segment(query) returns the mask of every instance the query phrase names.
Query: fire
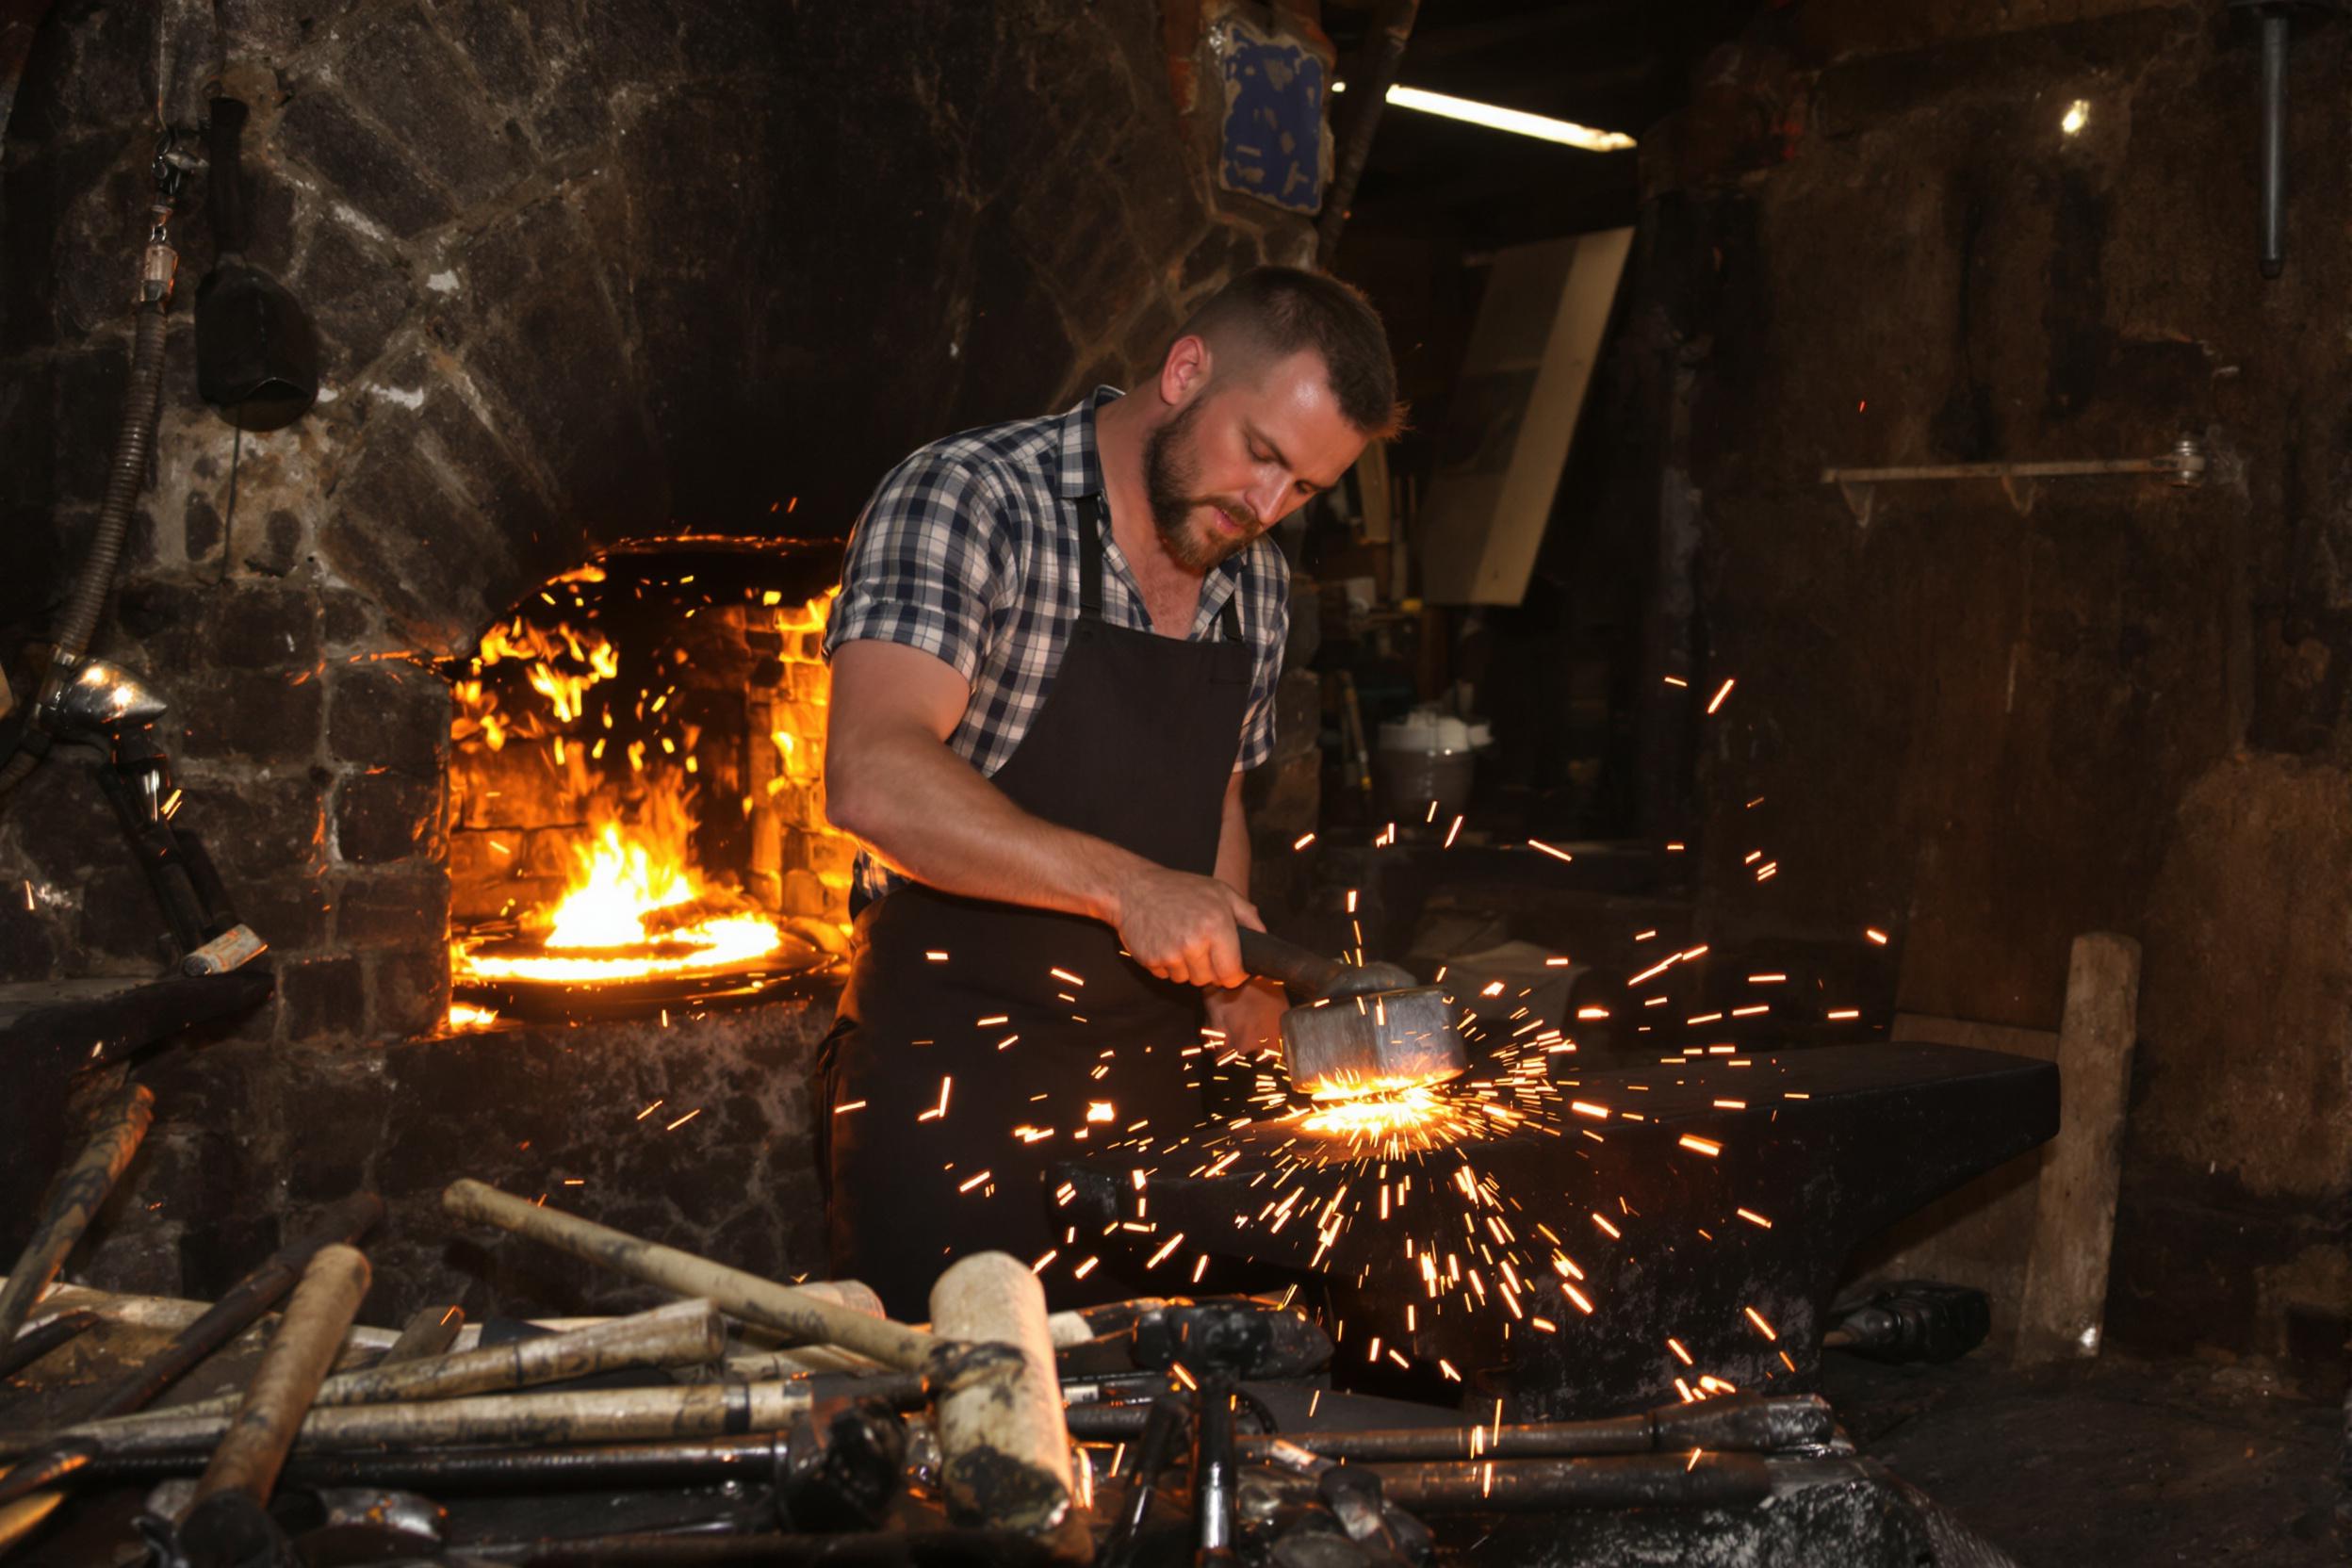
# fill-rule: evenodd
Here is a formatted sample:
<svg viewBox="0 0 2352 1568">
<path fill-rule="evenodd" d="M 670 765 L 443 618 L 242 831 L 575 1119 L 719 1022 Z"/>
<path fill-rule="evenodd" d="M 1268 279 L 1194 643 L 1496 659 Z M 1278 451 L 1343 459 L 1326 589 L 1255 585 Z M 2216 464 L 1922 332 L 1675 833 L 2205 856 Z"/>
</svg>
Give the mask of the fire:
<svg viewBox="0 0 2352 1568">
<path fill-rule="evenodd" d="M 737 894 L 706 883 L 691 866 L 687 845 L 694 824 L 674 793 L 655 796 L 645 823 L 632 825 L 607 819 L 575 853 L 579 866 L 552 912 L 540 956 L 508 956 L 460 942 L 452 955 L 456 977 L 581 983 L 705 972 L 750 963 L 780 949 L 785 939 L 775 919 L 745 906 Z"/>
</svg>

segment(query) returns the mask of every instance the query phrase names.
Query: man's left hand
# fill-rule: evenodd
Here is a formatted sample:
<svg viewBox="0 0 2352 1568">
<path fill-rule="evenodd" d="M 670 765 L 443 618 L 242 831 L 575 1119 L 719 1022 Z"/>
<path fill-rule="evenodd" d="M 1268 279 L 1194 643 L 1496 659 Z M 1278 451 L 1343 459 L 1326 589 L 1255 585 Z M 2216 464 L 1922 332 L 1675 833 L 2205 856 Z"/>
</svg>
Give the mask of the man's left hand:
<svg viewBox="0 0 2352 1568">
<path fill-rule="evenodd" d="M 1207 1026 L 1223 1033 L 1225 1046 L 1250 1054 L 1280 1050 L 1280 1021 L 1288 1004 L 1278 984 L 1260 980 L 1229 989 L 1209 989 L 1204 996 Z"/>
</svg>

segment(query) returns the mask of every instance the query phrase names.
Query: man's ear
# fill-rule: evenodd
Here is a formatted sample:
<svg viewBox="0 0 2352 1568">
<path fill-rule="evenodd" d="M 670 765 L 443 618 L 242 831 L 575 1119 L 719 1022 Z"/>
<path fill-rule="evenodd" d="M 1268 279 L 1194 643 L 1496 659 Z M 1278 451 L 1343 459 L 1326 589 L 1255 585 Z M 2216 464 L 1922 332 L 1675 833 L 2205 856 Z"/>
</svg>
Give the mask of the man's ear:
<svg viewBox="0 0 2352 1568">
<path fill-rule="evenodd" d="M 1205 389 L 1213 369 L 1211 351 L 1206 339 L 1195 334 L 1178 338 L 1170 347 L 1164 360 L 1159 379 L 1159 391 L 1164 402 L 1171 408 L 1182 406 Z"/>
</svg>

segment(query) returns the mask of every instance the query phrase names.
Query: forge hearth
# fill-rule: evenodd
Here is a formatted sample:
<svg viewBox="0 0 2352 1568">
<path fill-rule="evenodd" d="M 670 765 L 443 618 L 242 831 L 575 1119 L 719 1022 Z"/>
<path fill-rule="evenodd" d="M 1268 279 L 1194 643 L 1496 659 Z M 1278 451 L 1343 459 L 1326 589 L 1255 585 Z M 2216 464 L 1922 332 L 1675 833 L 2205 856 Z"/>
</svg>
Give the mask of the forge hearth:
<svg viewBox="0 0 2352 1568">
<path fill-rule="evenodd" d="M 839 547 L 672 538 L 619 547 L 540 586 L 491 627 L 455 678 L 449 771 L 450 956 L 454 1026 L 478 1026 L 502 1015 L 547 1019 L 618 1015 L 761 995 L 826 977 L 844 949 L 853 844 L 826 823 L 821 791 L 827 678 L 820 648 Z"/>
</svg>

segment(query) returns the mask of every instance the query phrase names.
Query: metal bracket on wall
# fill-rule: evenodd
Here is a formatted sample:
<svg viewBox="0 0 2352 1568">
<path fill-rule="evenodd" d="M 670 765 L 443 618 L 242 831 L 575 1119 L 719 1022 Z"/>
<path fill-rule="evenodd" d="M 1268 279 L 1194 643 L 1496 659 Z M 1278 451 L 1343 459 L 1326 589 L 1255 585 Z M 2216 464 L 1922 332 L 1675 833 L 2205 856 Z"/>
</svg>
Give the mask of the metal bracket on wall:
<svg viewBox="0 0 2352 1568">
<path fill-rule="evenodd" d="M 1875 468 L 1830 467 L 1821 470 L 1821 482 L 1837 485 L 1860 527 L 1870 525 L 1875 487 L 1880 482 L 1932 480 L 1995 479 L 2021 516 L 2030 513 L 2035 497 L 2034 481 L 2050 478 L 2132 474 L 2162 474 L 2176 489 L 2200 486 L 2208 465 L 2205 452 L 2196 438 L 2181 437 L 2169 451 L 2148 459 L 1984 463 L 1879 467 Z"/>
</svg>

